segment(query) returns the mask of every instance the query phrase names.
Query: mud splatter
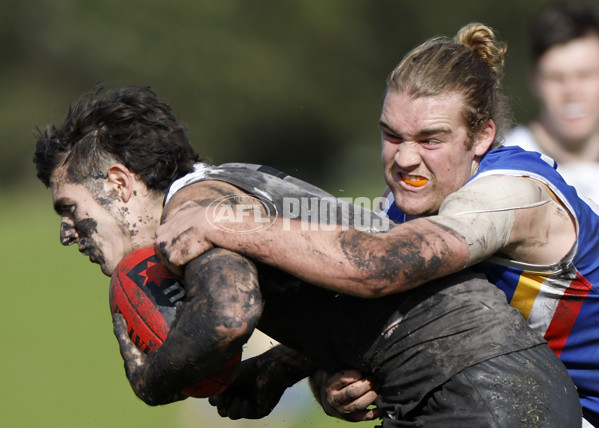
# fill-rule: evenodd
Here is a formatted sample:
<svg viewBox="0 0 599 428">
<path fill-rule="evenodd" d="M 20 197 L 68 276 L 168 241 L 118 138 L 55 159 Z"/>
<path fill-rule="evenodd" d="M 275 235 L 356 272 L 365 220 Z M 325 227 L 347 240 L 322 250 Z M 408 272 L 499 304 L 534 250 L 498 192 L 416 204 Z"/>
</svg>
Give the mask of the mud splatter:
<svg viewBox="0 0 599 428">
<path fill-rule="evenodd" d="M 66 246 L 74 243 L 76 239 L 76 230 L 74 226 L 69 223 L 65 222 L 61 222 L 60 227 L 60 240 L 61 244 Z"/>
<path fill-rule="evenodd" d="M 97 228 L 98 226 L 97 221 L 92 218 L 87 218 L 80 221 L 75 224 L 75 228 L 81 237 L 91 237 L 93 233 L 97 233 Z"/>
</svg>

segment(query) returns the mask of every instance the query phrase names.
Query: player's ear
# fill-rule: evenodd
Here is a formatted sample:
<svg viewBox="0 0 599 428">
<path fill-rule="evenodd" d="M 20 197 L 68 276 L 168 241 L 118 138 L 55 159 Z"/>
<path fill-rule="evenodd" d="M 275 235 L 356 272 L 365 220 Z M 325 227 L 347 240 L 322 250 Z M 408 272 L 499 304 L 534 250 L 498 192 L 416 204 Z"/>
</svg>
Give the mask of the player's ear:
<svg viewBox="0 0 599 428">
<path fill-rule="evenodd" d="M 475 154 L 478 156 L 482 156 L 488 151 L 492 144 L 495 138 L 496 134 L 496 126 L 493 120 L 489 119 L 486 125 L 478 134 L 475 138 L 475 143 L 474 141 L 475 149 Z"/>
<path fill-rule="evenodd" d="M 127 202 L 131 196 L 133 189 L 133 174 L 125 165 L 118 163 L 112 165 L 108 168 L 107 179 L 108 186 L 117 193 L 123 202 Z"/>
</svg>

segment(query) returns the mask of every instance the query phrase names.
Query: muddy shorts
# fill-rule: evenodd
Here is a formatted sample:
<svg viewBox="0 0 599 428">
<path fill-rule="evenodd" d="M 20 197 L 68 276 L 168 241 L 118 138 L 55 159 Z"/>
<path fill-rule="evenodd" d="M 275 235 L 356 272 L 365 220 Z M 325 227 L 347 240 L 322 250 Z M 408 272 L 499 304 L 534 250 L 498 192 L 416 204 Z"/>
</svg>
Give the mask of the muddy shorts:
<svg viewBox="0 0 599 428">
<path fill-rule="evenodd" d="M 480 428 L 487 427 L 500 428 L 530 427 L 581 428 L 581 408 L 575 386 L 560 362 L 547 345 L 539 345 L 532 348 L 499 356 L 466 368 L 429 394 L 411 414 L 404 415 L 402 420 L 395 420 L 393 414 L 383 420 L 381 427 L 386 428 L 407 427 Z"/>
</svg>

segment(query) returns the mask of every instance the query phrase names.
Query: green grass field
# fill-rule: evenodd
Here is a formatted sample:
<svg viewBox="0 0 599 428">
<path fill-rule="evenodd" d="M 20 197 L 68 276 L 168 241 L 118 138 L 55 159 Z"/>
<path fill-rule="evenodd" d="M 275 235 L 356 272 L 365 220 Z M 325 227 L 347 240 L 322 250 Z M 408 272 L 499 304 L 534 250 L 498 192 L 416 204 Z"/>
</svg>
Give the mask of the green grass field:
<svg viewBox="0 0 599 428">
<path fill-rule="evenodd" d="M 352 424 L 326 417 L 314 403 L 304 385 L 290 389 L 281 404 L 269 417 L 258 421 L 231 421 L 219 418 L 206 401 L 196 399 L 156 408 L 148 407 L 134 396 L 126 380 L 116 341 L 113 336 L 108 301 L 108 279 L 73 248 L 63 248 L 58 241 L 58 216 L 52 211 L 50 193 L 35 187 L 19 192 L 13 191 L 0 193 L 0 234 L 3 244 L 0 248 L 3 282 L 1 322 L 5 332 L 2 346 L 0 372 L 0 426 L 8 428 L 51 428 L 90 427 L 122 428 L 255 427 L 293 428 L 360 427 L 374 426 L 375 422 Z"/>
</svg>

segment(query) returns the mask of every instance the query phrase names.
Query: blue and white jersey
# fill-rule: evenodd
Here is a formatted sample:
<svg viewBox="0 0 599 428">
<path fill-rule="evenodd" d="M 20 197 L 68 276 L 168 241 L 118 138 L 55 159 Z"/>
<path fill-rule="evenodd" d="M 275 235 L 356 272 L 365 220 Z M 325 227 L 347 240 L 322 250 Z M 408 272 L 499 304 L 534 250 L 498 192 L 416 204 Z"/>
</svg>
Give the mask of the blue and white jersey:
<svg viewBox="0 0 599 428">
<path fill-rule="evenodd" d="M 517 147 L 504 147 L 488 152 L 482 160 L 478 170 L 469 182 L 491 175 L 505 175 L 531 178 L 542 183 L 550 189 L 556 199 L 567 209 L 575 224 L 577 235 L 577 241 L 571 250 L 562 260 L 552 265 L 532 265 L 495 256 L 474 267 L 486 274 L 489 280 L 504 292 L 510 305 L 520 310 L 531 328 L 542 334 L 553 351 L 557 354 L 568 370 L 578 389 L 582 405 L 599 417 L 599 209 L 590 202 L 583 201 L 577 194 L 575 189 L 567 184 L 556 170 L 554 161 L 536 152 L 529 152 Z M 387 211 L 388 217 L 397 222 L 406 222 L 405 216 L 392 201 Z"/>
</svg>

